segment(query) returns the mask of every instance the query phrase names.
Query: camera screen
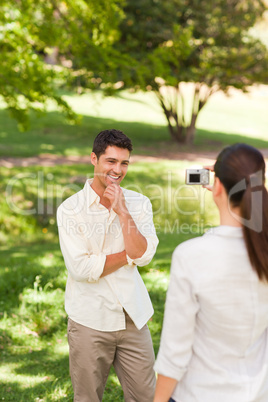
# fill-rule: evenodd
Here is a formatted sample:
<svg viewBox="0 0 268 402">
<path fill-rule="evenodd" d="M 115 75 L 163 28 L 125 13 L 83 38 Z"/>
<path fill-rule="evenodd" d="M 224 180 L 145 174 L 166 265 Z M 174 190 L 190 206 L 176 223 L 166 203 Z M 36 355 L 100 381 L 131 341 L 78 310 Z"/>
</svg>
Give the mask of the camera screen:
<svg viewBox="0 0 268 402">
<path fill-rule="evenodd" d="M 200 181 L 200 174 L 191 174 L 190 173 L 189 178 L 190 183 L 199 183 Z"/>
</svg>

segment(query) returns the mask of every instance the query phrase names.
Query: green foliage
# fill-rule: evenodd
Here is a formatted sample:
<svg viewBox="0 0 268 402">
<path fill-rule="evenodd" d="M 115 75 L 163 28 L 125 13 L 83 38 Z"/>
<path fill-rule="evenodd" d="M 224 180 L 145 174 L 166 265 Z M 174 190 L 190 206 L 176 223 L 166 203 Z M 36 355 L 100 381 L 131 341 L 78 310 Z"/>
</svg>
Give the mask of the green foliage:
<svg viewBox="0 0 268 402">
<path fill-rule="evenodd" d="M 92 174 L 92 165 L 61 165 L 48 167 L 43 166 L 0 168 L 0 280 L 0 400 L 25 402 L 32 401 L 73 401 L 73 393 L 69 374 L 68 351 L 66 332 L 67 317 L 64 308 L 64 292 L 67 273 L 59 247 L 55 217 L 57 205 L 65 198 L 82 188 L 85 179 Z M 130 165 L 128 174 L 124 180 L 124 187 L 144 193 L 152 199 L 156 228 L 160 242 L 155 259 L 146 267 L 142 267 L 140 271 L 151 296 L 155 311 L 149 325 L 156 354 L 159 347 L 166 291 L 168 286 L 171 255 L 175 247 L 184 240 L 201 234 L 205 228 L 218 223 L 216 211 L 211 199 L 211 194 L 199 188 L 196 192 L 183 186 L 185 168 L 200 161 L 178 161 L 141 162 Z M 69 98 L 76 110 L 83 111 L 88 115 L 79 129 L 66 125 L 59 113 L 52 111 L 46 116 L 32 119 L 32 130 L 27 133 L 19 133 L 4 111 L 0 111 L 1 139 L 1 155 L 26 155 L 30 156 L 49 151 L 57 155 L 88 155 L 94 135 L 105 127 L 119 127 L 133 139 L 135 153 L 142 151 L 157 155 L 167 143 L 163 126 L 157 118 L 159 114 L 156 107 L 153 115 L 146 102 L 150 103 L 150 94 L 123 94 L 115 99 L 106 98 L 99 112 L 94 115 L 92 111 L 99 98 L 87 96 Z M 225 144 L 241 140 L 263 147 L 268 145 L 264 140 L 233 135 L 233 126 L 240 127 L 245 118 L 243 110 L 246 106 L 250 119 L 246 121 L 246 128 L 257 121 L 264 137 L 266 131 L 265 118 L 261 121 L 265 104 L 263 94 L 252 102 L 245 97 L 237 106 L 236 101 L 221 99 L 220 103 L 214 103 L 207 120 L 217 128 L 218 122 L 229 118 L 213 149 L 218 150 Z M 107 402 L 123 401 L 122 391 L 113 369 L 109 376 L 103 400 Z M 204 147 L 206 151 L 213 138 L 213 125 L 210 131 L 200 131 L 196 149 Z M 154 133 L 157 141 L 152 148 L 151 137 Z M 31 209 L 35 210 L 30 215 L 22 213 Z M 174 144 L 169 144 L 171 151 L 175 151 Z"/>
<path fill-rule="evenodd" d="M 255 83 L 267 83 L 268 51 L 263 43 L 249 35 L 249 30 L 263 14 L 267 8 L 263 1 L 241 0 L 216 0 L 212 2 L 205 0 L 172 0 L 168 2 L 162 2 L 155 0 L 139 0 L 135 2 L 127 1 L 124 10 L 126 17 L 120 25 L 121 37 L 118 46 L 122 53 L 127 53 L 133 59 L 126 72 L 123 65 L 121 69 L 121 75 L 127 86 L 155 91 L 167 120 L 170 133 L 173 139 L 180 142 L 192 142 L 194 138 L 197 116 L 211 95 L 219 90 L 228 91 L 231 86 L 246 91 L 247 87 Z M 181 83 L 194 83 L 190 109 L 186 104 L 184 91 Z"/>
<path fill-rule="evenodd" d="M 267 8 L 262 0 L 217 0 L 213 2 L 204 0 L 171 0 L 167 2 L 156 0 L 103 0 L 99 1 L 71 0 L 64 1 L 58 0 L 2 0 L 0 12 L 0 60 L 1 64 L 0 91 L 9 112 L 19 123 L 20 129 L 27 129 L 29 125 L 29 111 L 34 110 L 40 117 L 44 111 L 50 110 L 52 100 L 71 123 L 79 122 L 78 117 L 63 97 L 55 90 L 60 86 L 76 88 L 79 93 L 89 89 L 102 88 L 106 94 L 112 95 L 121 87 L 154 91 L 163 110 L 172 139 L 179 142 L 193 142 L 198 114 L 212 94 L 219 90 L 228 91 L 231 86 L 245 91 L 253 83 L 267 83 L 268 49 L 250 33 Z M 193 83 L 191 103 L 186 102 L 185 88 L 181 83 Z"/>
<path fill-rule="evenodd" d="M 20 297 L 21 304 L 20 313 L 27 322 L 28 328 L 34 336 L 53 334 L 60 326 L 62 322 L 64 325 L 66 321 L 66 315 L 62 310 L 64 303 L 64 292 L 62 289 L 50 290 L 53 288 L 53 284 L 49 282 L 45 284 L 44 289 L 41 285 L 41 276 L 37 274 L 33 285 L 33 289 L 29 288 L 24 289 Z"/>
<path fill-rule="evenodd" d="M 262 15 L 267 8 L 262 1 L 230 1 L 217 0 L 213 2 L 203 1 L 174 0 L 167 2 L 161 2 L 154 0 L 139 0 L 134 3 L 129 1 L 124 8 L 126 16 L 120 26 L 121 34 L 120 45 L 122 50 L 139 62 L 133 65 L 133 69 L 138 69 L 141 62 L 142 66 L 132 76 L 138 81 L 133 81 L 133 85 L 145 83 L 155 88 L 155 77 L 160 77 L 164 79 L 166 84 L 173 86 L 182 81 L 200 82 L 212 86 L 215 82 L 223 89 L 231 85 L 240 88 L 255 82 L 268 81 L 265 68 L 267 61 L 267 50 L 260 42 L 248 36 L 248 31 Z"/>
<path fill-rule="evenodd" d="M 98 1 L 68 0 L 64 2 L 60 0 L 50 0 L 46 1 L 38 0 L 2 0 L 0 14 L 0 61 L 1 65 L 0 84 L 0 94 L 3 98 L 11 115 L 18 121 L 20 129 L 27 129 L 29 124 L 28 114 L 30 109 L 38 112 L 45 111 L 49 106 L 49 101 L 53 100 L 61 111 L 65 114 L 70 122 L 77 122 L 77 117 L 63 98 L 57 95 L 56 86 L 76 79 L 80 76 L 79 69 L 86 66 L 91 71 L 98 67 L 99 71 L 107 71 L 106 65 L 107 57 L 106 50 L 113 42 L 116 35 L 116 28 L 121 14 L 119 6 L 121 0 L 104 0 Z M 91 80 L 93 74 L 89 73 Z M 93 87 L 94 82 L 89 81 Z"/>
</svg>

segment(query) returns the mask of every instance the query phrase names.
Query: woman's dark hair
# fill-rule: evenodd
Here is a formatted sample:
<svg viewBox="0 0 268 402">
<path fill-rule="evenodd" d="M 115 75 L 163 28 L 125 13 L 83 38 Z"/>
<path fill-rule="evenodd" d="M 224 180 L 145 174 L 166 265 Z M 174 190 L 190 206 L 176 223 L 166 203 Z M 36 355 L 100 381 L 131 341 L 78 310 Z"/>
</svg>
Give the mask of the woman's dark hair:
<svg viewBox="0 0 268 402">
<path fill-rule="evenodd" d="M 130 138 L 127 137 L 122 131 L 114 129 L 108 129 L 110 130 L 105 130 L 100 132 L 96 137 L 94 141 L 93 146 L 92 153 L 93 151 L 96 155 L 98 159 L 101 155 L 105 153 L 107 147 L 110 146 L 115 146 L 120 148 L 127 149 L 131 152 L 133 148 L 132 149 L 132 144 Z"/>
<path fill-rule="evenodd" d="M 215 176 L 221 181 L 227 192 L 231 206 L 240 208 L 241 220 L 243 231 L 245 241 L 250 261 L 260 280 L 264 280 L 268 281 L 268 194 L 265 185 L 265 163 L 262 153 L 255 148 L 246 144 L 238 143 L 224 149 L 219 155 L 214 167 Z"/>
</svg>

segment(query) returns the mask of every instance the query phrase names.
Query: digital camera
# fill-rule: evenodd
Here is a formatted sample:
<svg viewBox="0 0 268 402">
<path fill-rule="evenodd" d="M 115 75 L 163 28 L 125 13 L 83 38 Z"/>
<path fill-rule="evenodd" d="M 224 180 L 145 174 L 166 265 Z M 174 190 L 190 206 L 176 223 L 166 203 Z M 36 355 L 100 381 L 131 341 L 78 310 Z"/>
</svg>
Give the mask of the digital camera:
<svg viewBox="0 0 268 402">
<path fill-rule="evenodd" d="M 187 169 L 186 172 L 186 184 L 191 185 L 208 185 L 209 183 L 209 177 L 210 171 L 207 169 Z"/>
</svg>

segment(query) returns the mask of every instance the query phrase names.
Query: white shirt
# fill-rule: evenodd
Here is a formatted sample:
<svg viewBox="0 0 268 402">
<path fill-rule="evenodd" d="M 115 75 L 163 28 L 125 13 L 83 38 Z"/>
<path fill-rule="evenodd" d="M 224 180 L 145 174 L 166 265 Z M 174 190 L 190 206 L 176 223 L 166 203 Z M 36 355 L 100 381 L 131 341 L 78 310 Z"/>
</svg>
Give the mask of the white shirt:
<svg viewBox="0 0 268 402">
<path fill-rule="evenodd" d="M 178 246 L 173 253 L 170 282 L 167 296 L 160 349 L 154 369 L 162 375 L 179 380 L 172 397 L 178 402 L 268 402 L 268 285 L 260 281 L 251 266 L 240 228 L 225 226 L 220 226 L 201 237 L 190 240 Z"/>
<path fill-rule="evenodd" d="M 144 266 L 150 262 L 155 253 L 158 242 L 153 223 L 152 207 L 148 198 L 133 191 L 122 189 L 125 197 L 127 207 L 138 229 L 147 241 L 147 249 L 141 258 L 134 260 L 135 266 L 127 265 L 100 279 L 106 260 L 106 255 L 122 252 L 125 248 L 123 236 L 118 215 L 112 210 L 110 211 L 100 203 L 100 198 L 91 187 L 92 180 L 87 180 L 83 189 L 66 200 L 58 207 L 57 217 L 60 245 L 68 273 L 65 296 L 65 308 L 68 315 L 75 322 L 94 329 L 104 331 L 113 331 L 125 329 L 125 321 L 124 308 L 134 322 L 138 329 L 142 328 L 153 314 L 153 308 L 145 285 L 135 265 Z"/>
</svg>

